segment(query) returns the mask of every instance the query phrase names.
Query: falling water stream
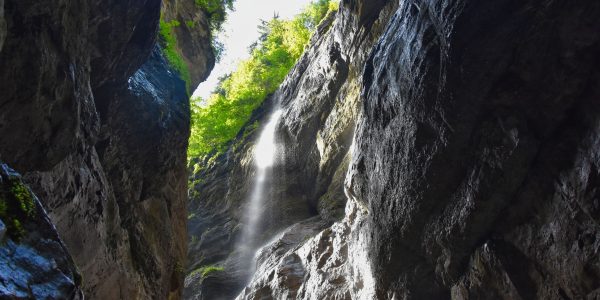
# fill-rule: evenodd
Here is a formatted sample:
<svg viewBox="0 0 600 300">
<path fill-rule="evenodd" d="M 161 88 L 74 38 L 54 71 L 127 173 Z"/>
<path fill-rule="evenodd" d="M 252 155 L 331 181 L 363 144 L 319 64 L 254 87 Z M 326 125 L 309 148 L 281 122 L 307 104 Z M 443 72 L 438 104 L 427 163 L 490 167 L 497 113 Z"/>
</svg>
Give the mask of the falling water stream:
<svg viewBox="0 0 600 300">
<path fill-rule="evenodd" d="M 263 216 L 263 209 L 270 194 L 270 183 L 272 182 L 273 168 L 277 162 L 278 152 L 278 146 L 276 140 L 276 126 L 281 117 L 282 111 L 279 109 L 275 109 L 263 130 L 255 147 L 253 155 L 254 164 L 256 171 L 250 196 L 248 200 L 244 215 L 245 225 L 241 237 L 239 246 L 246 256 L 247 265 L 253 268 L 253 264 L 254 252 L 257 250 L 258 234 Z"/>
</svg>

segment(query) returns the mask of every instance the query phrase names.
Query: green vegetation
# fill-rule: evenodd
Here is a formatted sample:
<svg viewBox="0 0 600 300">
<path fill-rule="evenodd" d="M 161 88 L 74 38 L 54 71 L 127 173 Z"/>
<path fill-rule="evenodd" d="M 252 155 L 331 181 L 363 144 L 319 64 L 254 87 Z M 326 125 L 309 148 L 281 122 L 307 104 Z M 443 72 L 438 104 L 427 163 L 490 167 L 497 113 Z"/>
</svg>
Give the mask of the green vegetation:
<svg viewBox="0 0 600 300">
<path fill-rule="evenodd" d="M 196 25 L 196 24 L 193 20 L 189 20 L 185 22 L 187 27 L 191 29 L 194 29 Z"/>
<path fill-rule="evenodd" d="M 221 31 L 223 23 L 225 22 L 227 16 L 227 12 L 233 10 L 233 4 L 235 0 L 195 0 L 196 5 L 198 5 L 206 14 L 208 18 L 211 31 L 211 44 L 216 61 L 220 60 L 224 51 L 224 45 L 217 38 L 217 33 Z"/>
<path fill-rule="evenodd" d="M 191 273 L 192 276 L 200 274 L 202 280 L 211 274 L 218 272 L 223 272 L 225 267 L 213 265 L 208 265 L 210 266 L 204 266 L 199 268 L 195 270 Z"/>
<path fill-rule="evenodd" d="M 319 0 L 312 3 L 300 14 L 291 20 L 281 20 L 276 17 L 270 21 L 264 22 L 260 28 L 261 37 L 257 43 L 250 48 L 251 54 L 249 59 L 241 62 L 233 73 L 223 78 L 214 93 L 206 101 L 203 107 L 203 99 L 192 99 L 192 130 L 188 152 L 189 157 L 198 157 L 217 152 L 222 152 L 226 149 L 228 144 L 239 132 L 248 121 L 253 111 L 260 106 L 267 96 L 276 90 L 302 54 L 312 34 L 318 25 L 328 12 L 337 9 L 337 2 L 330 0 Z"/>
<path fill-rule="evenodd" d="M 161 16 L 159 27 L 159 41 L 165 57 L 169 63 L 172 68 L 176 71 L 185 82 L 189 91 L 190 78 L 190 74 L 189 69 L 180 53 L 178 52 L 177 47 L 177 41 L 175 35 L 173 31 L 175 27 L 180 26 L 180 24 L 177 20 L 173 20 L 167 23 Z"/>
<path fill-rule="evenodd" d="M 18 241 L 25 235 L 25 230 L 23 227 L 23 223 L 35 215 L 35 204 L 33 196 L 24 184 L 18 179 L 9 179 L 0 190 L 0 217 L 7 228 L 8 236 Z"/>
<path fill-rule="evenodd" d="M 181 262 L 177 261 L 175 264 L 174 269 L 174 271 L 180 274 L 183 274 L 185 270 L 184 269 L 183 264 Z"/>
<path fill-rule="evenodd" d="M 234 0 L 195 0 L 196 5 L 197 5 L 205 12 L 209 19 L 209 23 L 212 30 L 216 32 L 220 30 L 222 25 L 226 19 L 227 11 L 229 10 L 233 10 L 233 4 Z"/>
<path fill-rule="evenodd" d="M 190 71 L 182 55 L 178 52 L 176 36 L 174 32 L 174 28 L 181 26 L 180 22 L 176 20 L 166 21 L 161 14 L 159 26 L 159 40 L 163 53 L 169 64 L 180 76 L 186 83 L 188 90 L 190 86 Z M 227 10 L 233 10 L 233 4 L 234 0 L 195 0 L 195 2 L 206 14 L 209 19 L 209 23 L 212 34 L 212 46 L 217 62 L 223 53 L 223 44 L 214 38 L 216 32 L 220 31 L 223 23 L 226 19 Z M 191 31 L 197 26 L 193 20 L 189 20 L 184 23 Z"/>
</svg>

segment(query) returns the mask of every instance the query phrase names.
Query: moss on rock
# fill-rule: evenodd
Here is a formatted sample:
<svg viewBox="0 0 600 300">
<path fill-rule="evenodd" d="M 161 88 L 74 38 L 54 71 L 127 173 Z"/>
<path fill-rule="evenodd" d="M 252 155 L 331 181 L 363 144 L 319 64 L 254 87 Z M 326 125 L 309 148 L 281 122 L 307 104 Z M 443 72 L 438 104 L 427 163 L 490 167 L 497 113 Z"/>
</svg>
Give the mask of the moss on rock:
<svg viewBox="0 0 600 300">
<path fill-rule="evenodd" d="M 224 267 L 220 266 L 213 265 L 209 265 L 207 266 L 203 266 L 199 268 L 198 268 L 191 273 L 192 276 L 196 275 L 200 275 L 202 280 L 212 274 L 224 271 Z"/>
<path fill-rule="evenodd" d="M 20 178 L 16 177 L 11 177 L 1 183 L 0 194 L 0 217 L 6 225 L 7 229 L 7 233 L 9 237 L 15 240 L 20 240 L 26 233 L 24 225 L 28 220 L 35 216 L 35 201 L 31 192 L 22 182 Z"/>
<path fill-rule="evenodd" d="M 159 27 L 159 40 L 163 54 L 171 67 L 178 73 L 182 80 L 186 81 L 186 88 L 189 92 L 191 82 L 190 71 L 183 57 L 177 48 L 177 42 L 176 37 L 173 31 L 175 27 L 180 26 L 180 21 L 174 20 L 167 22 L 161 17 Z"/>
</svg>

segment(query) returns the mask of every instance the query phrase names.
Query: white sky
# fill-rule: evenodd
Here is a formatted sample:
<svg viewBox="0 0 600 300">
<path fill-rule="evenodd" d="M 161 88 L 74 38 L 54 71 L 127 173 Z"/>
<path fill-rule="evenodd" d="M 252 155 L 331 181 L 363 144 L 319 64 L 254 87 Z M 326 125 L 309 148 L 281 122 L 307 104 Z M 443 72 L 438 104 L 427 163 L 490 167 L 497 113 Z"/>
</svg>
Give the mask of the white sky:
<svg viewBox="0 0 600 300">
<path fill-rule="evenodd" d="M 257 27 L 261 20 L 270 20 L 276 12 L 283 19 L 288 19 L 299 13 L 311 0 L 236 0 L 234 3 L 235 11 L 229 13 L 228 18 L 223 27 L 223 31 L 219 35 L 219 40 L 225 44 L 225 53 L 220 62 L 219 61 L 206 81 L 201 83 L 192 96 L 199 97 L 208 98 L 218 83 L 218 78 L 233 71 L 239 61 L 248 58 L 248 47 L 257 40 L 259 36 Z"/>
</svg>

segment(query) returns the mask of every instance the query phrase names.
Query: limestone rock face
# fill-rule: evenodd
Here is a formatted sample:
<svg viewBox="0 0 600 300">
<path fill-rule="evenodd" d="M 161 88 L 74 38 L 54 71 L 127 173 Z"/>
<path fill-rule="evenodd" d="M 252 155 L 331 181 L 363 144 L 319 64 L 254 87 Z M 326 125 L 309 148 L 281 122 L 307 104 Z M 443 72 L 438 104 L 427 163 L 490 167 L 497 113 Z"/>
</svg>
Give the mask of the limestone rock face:
<svg viewBox="0 0 600 300">
<path fill-rule="evenodd" d="M 403 2 L 373 52 L 364 72 L 363 111 L 358 121 L 354 155 L 348 179 L 349 193 L 370 211 L 361 235 L 370 237 L 365 246 L 374 272 L 378 277 L 375 290 L 382 297 L 446 298 L 473 299 L 491 297 L 510 299 L 517 295 L 524 299 L 593 298 L 598 295 L 600 259 L 596 254 L 599 248 L 597 181 L 599 163 L 598 150 L 600 115 L 597 58 L 600 51 L 600 24 L 590 21 L 600 17 L 600 2 L 583 0 L 574 5 L 544 5 L 537 1 L 497 1 L 492 4 L 474 1 L 425 1 L 417 3 Z"/>
<path fill-rule="evenodd" d="M 284 114 L 277 130 L 284 145 L 282 180 L 276 187 L 284 196 L 269 209 L 280 225 L 295 222 L 258 252 L 256 271 L 237 299 L 596 299 L 600 294 L 600 232 L 599 221 L 600 155 L 600 72 L 598 65 L 600 50 L 600 5 L 597 1 L 585 0 L 570 4 L 538 1 L 372 1 L 346 0 L 327 31 L 323 28 L 271 101 L 280 104 Z M 239 225 L 239 206 L 231 205 L 241 189 L 231 182 L 249 182 L 252 173 L 249 161 L 252 138 L 247 138 L 196 177 L 200 203 L 219 207 L 198 217 L 196 242 L 189 251 L 208 255 L 207 263 L 224 261 Z M 235 286 L 228 280 L 227 263 L 223 272 L 201 288 L 211 289 Z M 340 220 L 336 211 L 346 203 L 345 217 Z M 289 216 L 289 206 L 298 214 Z"/>
<path fill-rule="evenodd" d="M 364 19 L 357 8 L 343 2 L 338 13 L 328 15 L 320 25 L 305 53 L 280 87 L 257 111 L 226 154 L 201 163 L 192 178 L 193 187 L 190 193 L 190 219 L 188 223 L 190 238 L 188 275 L 186 282 L 185 297 L 192 299 L 232 299 L 236 297 L 252 274 L 240 265 L 237 255 L 236 243 L 245 224 L 243 218 L 245 204 L 251 192 L 256 171 L 252 161 L 254 145 L 261 132 L 262 126 L 252 126 L 256 122 L 263 126 L 274 109 L 282 109 L 282 118 L 278 126 L 277 133 L 282 152 L 279 156 L 269 187 L 269 200 L 262 208 L 262 221 L 259 227 L 262 233 L 258 242 L 266 243 L 289 226 L 318 215 L 319 222 L 331 224 L 344 218 L 346 199 L 343 189 L 344 179 L 351 156 L 350 151 L 359 104 L 361 70 L 368 57 L 368 53 L 382 31 L 386 20 L 393 12 L 394 4 L 369 5 L 361 9 Z M 209 265 L 224 266 L 224 271 L 201 277 L 196 270 Z"/>
<path fill-rule="evenodd" d="M 215 64 L 215 57 L 212 47 L 212 39 L 210 25 L 207 17 L 195 0 L 163 0 L 163 17 L 166 22 L 178 21 L 179 25 L 173 28 L 177 42 L 177 49 L 188 66 L 190 71 L 190 85 L 193 89 L 208 77 Z"/>
<path fill-rule="evenodd" d="M 4 13 L 7 25 L 7 34 L 0 57 L 0 107 L 0 135 L 4 142 L 0 143 L 0 150 L 3 160 L 22 173 L 36 169 L 48 169 L 63 159 L 80 145 L 92 138 L 98 126 L 91 92 L 89 70 L 90 62 L 88 43 L 84 43 L 91 31 L 87 14 L 88 8 L 87 1 L 56 3 L 56 7 L 37 5 L 32 1 L 4 1 Z M 17 126 L 22 129 L 15 130 Z"/>
<path fill-rule="evenodd" d="M 284 145 L 282 163 L 284 167 L 285 181 L 281 183 L 285 190 L 285 198 L 308 206 L 309 212 L 318 214 L 329 221 L 336 221 L 343 218 L 346 199 L 343 192 L 343 183 L 349 160 L 351 155 L 350 151 L 356 120 L 360 106 L 359 100 L 362 69 L 372 45 L 375 43 L 392 11 L 393 4 L 386 5 L 373 3 L 359 11 L 349 3 L 341 3 L 340 10 L 324 21 L 313 38 L 310 47 L 302 57 L 274 96 L 283 111 L 282 118 L 278 131 Z"/>
<path fill-rule="evenodd" d="M 108 130 L 96 147 L 117 201 L 121 218 L 121 225 L 128 233 L 133 262 L 138 272 L 147 278 L 146 282 L 151 284 L 157 280 L 162 291 L 149 284 L 150 290 L 155 290 L 150 295 L 180 294 L 183 281 L 183 270 L 186 260 L 187 179 L 186 156 L 190 125 L 189 108 L 189 100 L 184 82 L 170 70 L 166 60 L 162 57 L 160 47 L 155 47 L 150 59 L 130 78 L 127 88 L 112 91 L 112 98 L 107 120 Z"/>
<path fill-rule="evenodd" d="M 71 257 L 37 198 L 23 183 L 20 175 L 3 163 L 0 163 L 0 299 L 67 299 L 80 300 L 84 299 L 81 288 L 81 277 Z"/>
<path fill-rule="evenodd" d="M 112 84 L 125 81 L 145 63 L 156 42 L 157 26 L 160 18 L 161 0 L 140 0 L 134 1 L 110 0 L 108 1 L 89 1 L 88 20 L 90 27 L 89 45 L 88 52 L 91 58 L 91 84 L 94 91 L 106 84 Z M 100 99 L 94 99 L 97 106 L 103 106 Z"/>
<path fill-rule="evenodd" d="M 184 82 L 173 73 L 160 53 L 160 49 L 156 47 L 149 59 L 129 80 L 128 84 L 122 87 L 112 85 L 97 91 L 95 95 L 107 99 L 110 104 L 97 143 L 84 155 L 74 154 L 48 172 L 30 172 L 26 179 L 49 200 L 44 202 L 67 244 L 74 249 L 73 254 L 83 272 L 87 284 L 86 295 L 103 299 L 158 299 L 179 293 L 183 279 L 180 273 L 185 263 L 186 235 L 185 230 L 186 208 L 186 147 L 189 134 L 189 106 Z"/>
<path fill-rule="evenodd" d="M 257 255 L 257 269 L 250 283 L 236 299 L 240 300 L 261 299 L 368 299 L 374 298 L 373 282 L 367 258 L 359 248 L 361 237 L 352 235 L 364 220 L 365 211 L 353 202 L 349 202 L 347 206 L 346 215 L 344 219 L 327 228 L 327 224 L 317 217 L 293 225 L 288 228 L 272 242 L 261 249 Z"/>
<path fill-rule="evenodd" d="M 0 54 L 0 157 L 24 175 L 24 179 L 39 197 L 83 275 L 83 287 L 86 297 L 93 299 L 178 299 L 182 292 L 186 247 L 186 151 L 189 132 L 189 103 L 185 84 L 163 58 L 156 39 L 161 9 L 161 0 L 125 1 L 10 1 L 3 1 L 4 14 L 0 14 L 0 41 L 6 35 Z M 212 51 L 203 52 L 203 47 L 190 50 L 197 58 L 204 55 L 206 60 L 212 60 Z M 207 23 L 199 14 L 196 28 L 201 32 L 208 32 Z M 191 67 L 200 74 L 208 74 L 211 64 Z"/>
</svg>

